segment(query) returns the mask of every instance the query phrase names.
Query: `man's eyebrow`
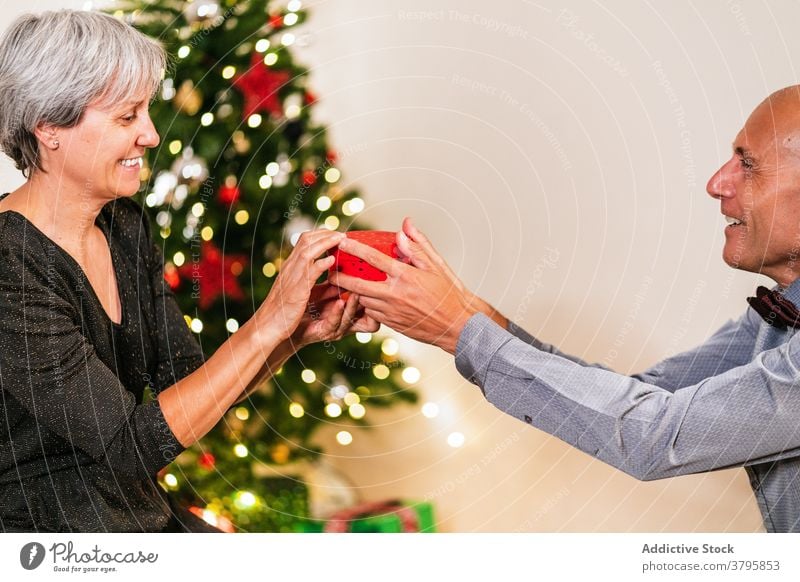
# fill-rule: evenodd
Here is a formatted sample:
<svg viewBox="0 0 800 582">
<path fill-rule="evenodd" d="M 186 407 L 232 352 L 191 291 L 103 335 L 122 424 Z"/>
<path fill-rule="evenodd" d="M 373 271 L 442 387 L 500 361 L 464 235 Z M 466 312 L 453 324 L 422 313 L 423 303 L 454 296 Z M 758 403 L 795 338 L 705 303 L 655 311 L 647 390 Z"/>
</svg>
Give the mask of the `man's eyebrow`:
<svg viewBox="0 0 800 582">
<path fill-rule="evenodd" d="M 748 150 L 741 146 L 733 146 L 735 154 L 743 158 L 752 159 L 754 157 L 751 151 Z"/>
</svg>

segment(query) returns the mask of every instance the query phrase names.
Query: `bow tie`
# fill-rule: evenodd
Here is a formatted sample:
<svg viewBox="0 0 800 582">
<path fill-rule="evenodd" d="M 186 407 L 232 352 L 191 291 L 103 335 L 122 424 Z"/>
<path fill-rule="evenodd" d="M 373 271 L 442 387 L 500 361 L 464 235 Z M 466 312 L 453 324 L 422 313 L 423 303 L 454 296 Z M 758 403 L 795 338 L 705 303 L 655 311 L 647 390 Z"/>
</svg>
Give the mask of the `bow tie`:
<svg viewBox="0 0 800 582">
<path fill-rule="evenodd" d="M 750 306 L 769 324 L 779 329 L 784 330 L 788 327 L 796 328 L 800 326 L 800 313 L 794 304 L 775 291 L 759 286 L 756 291 L 756 297 L 748 297 L 747 300 Z"/>
</svg>

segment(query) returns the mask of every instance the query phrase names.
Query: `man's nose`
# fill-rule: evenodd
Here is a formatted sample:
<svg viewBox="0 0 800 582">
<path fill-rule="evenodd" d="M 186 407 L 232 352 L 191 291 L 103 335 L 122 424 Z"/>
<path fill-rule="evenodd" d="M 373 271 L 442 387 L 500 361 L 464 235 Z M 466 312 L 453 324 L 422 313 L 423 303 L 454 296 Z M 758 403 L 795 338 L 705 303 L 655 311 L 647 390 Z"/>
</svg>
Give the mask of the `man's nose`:
<svg viewBox="0 0 800 582">
<path fill-rule="evenodd" d="M 735 166 L 736 160 L 732 158 L 717 170 L 708 181 L 706 189 L 709 195 L 713 198 L 718 199 L 731 196 L 735 194 L 735 189 L 732 178 L 735 171 Z"/>
</svg>

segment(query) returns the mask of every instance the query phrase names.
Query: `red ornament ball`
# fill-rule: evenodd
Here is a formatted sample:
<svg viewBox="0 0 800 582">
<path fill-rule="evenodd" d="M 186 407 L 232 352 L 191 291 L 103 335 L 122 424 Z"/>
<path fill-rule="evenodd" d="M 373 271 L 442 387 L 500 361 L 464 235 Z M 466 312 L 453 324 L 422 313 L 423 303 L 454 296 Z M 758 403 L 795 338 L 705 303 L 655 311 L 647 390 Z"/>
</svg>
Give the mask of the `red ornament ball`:
<svg viewBox="0 0 800 582">
<path fill-rule="evenodd" d="M 315 172 L 311 170 L 305 170 L 302 175 L 302 185 L 308 187 L 314 184 L 317 180 L 317 176 Z"/>
<path fill-rule="evenodd" d="M 198 459 L 198 463 L 203 469 L 210 470 L 214 468 L 216 460 L 213 454 L 209 452 L 203 452 Z"/>
<path fill-rule="evenodd" d="M 224 185 L 219 188 L 218 197 L 221 202 L 228 205 L 232 205 L 238 201 L 240 197 L 241 193 L 239 187 L 235 185 L 234 186 Z"/>
</svg>

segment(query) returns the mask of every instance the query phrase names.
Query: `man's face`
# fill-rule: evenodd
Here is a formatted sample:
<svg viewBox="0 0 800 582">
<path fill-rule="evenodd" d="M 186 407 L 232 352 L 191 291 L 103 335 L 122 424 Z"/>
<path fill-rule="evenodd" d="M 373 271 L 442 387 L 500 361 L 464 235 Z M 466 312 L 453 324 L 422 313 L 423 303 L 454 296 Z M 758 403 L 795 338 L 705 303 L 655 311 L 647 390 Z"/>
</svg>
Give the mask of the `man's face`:
<svg viewBox="0 0 800 582">
<path fill-rule="evenodd" d="M 713 197 L 721 201 L 721 213 L 742 223 L 726 226 L 723 259 L 732 267 L 766 275 L 785 287 L 800 276 L 800 87 L 789 87 L 772 95 L 755 109 L 733 142 L 733 156 L 708 180 L 707 191 Z"/>
</svg>

